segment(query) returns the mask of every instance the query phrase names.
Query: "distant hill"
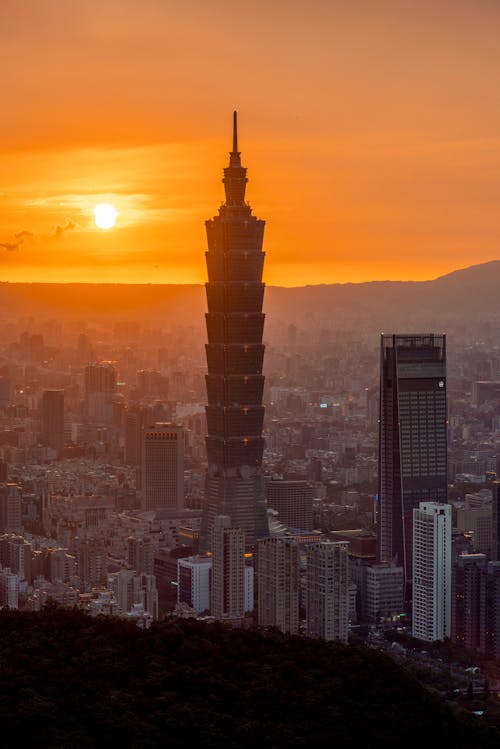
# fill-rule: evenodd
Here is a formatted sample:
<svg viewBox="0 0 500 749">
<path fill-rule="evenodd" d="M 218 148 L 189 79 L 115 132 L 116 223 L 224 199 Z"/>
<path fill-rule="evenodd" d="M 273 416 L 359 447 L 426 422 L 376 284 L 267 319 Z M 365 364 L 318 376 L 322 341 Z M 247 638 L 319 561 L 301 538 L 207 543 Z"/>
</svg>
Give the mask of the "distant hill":
<svg viewBox="0 0 500 749">
<path fill-rule="evenodd" d="M 499 747 L 500 733 L 453 712 L 386 656 L 376 651 L 278 634 L 228 629 L 222 625 L 207 625 L 194 621 L 170 619 L 143 632 L 127 621 L 110 618 L 91 618 L 78 611 L 56 608 L 34 613 L 0 610 L 0 723 L 3 748 L 26 746 L 81 749 L 98 747 L 196 749 L 345 749 L 435 746 L 476 749 Z"/>
<path fill-rule="evenodd" d="M 432 324 L 436 330 L 447 321 L 499 320 L 500 260 L 458 270 L 431 281 L 417 282 L 380 281 L 354 284 L 331 284 L 290 288 L 267 287 L 265 298 L 265 309 L 272 324 L 293 322 L 306 328 L 311 325 L 333 328 L 360 324 L 382 329 L 404 324 L 416 330 L 419 324 Z M 88 318 L 147 319 L 182 322 L 189 325 L 202 326 L 206 305 L 203 285 L 62 284 L 9 283 L 0 283 L 0 307 L 4 317 L 34 316 L 57 317 L 67 316 Z"/>
<path fill-rule="evenodd" d="M 270 316 L 274 315 L 296 322 L 309 320 L 323 325 L 330 321 L 331 326 L 352 322 L 369 323 L 381 329 L 393 326 L 395 320 L 404 320 L 407 324 L 412 322 L 414 331 L 417 323 L 432 321 L 438 330 L 442 320 L 487 320 L 500 317 L 499 291 L 500 287 L 500 260 L 459 270 L 430 281 L 414 282 L 383 281 L 354 284 L 331 284 L 290 289 L 282 288 L 269 288 L 266 306 Z"/>
</svg>

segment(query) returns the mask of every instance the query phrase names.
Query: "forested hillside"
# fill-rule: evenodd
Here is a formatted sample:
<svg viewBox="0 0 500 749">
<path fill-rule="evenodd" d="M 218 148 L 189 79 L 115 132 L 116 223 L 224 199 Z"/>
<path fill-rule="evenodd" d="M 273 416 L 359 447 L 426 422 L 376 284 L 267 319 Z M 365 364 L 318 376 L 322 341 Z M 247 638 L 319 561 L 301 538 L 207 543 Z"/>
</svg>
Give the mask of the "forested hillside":
<svg viewBox="0 0 500 749">
<path fill-rule="evenodd" d="M 163 622 L 144 632 L 124 620 L 105 618 L 94 619 L 77 611 L 50 607 L 39 613 L 0 611 L 0 726 L 3 746 L 72 747 L 177 747 L 258 749 L 285 748 L 440 746 L 489 748 L 500 746 L 500 735 L 452 713 L 403 670 L 378 652 L 267 632 L 229 630 L 224 626 L 174 619 Z"/>
</svg>

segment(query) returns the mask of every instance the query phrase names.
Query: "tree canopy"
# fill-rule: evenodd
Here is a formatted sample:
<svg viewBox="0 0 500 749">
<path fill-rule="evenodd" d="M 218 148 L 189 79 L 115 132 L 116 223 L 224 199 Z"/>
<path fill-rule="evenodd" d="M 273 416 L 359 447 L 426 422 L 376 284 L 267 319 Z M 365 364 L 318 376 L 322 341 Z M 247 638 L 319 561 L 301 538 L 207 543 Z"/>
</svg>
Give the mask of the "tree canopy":
<svg viewBox="0 0 500 749">
<path fill-rule="evenodd" d="M 212 625 L 172 617 L 143 632 L 127 621 L 113 618 L 93 618 L 78 611 L 52 607 L 36 613 L 0 610 L 0 722 L 3 747 L 26 745 L 80 749 L 84 747 L 151 747 L 213 749 L 340 747 L 344 748 L 414 746 L 429 740 L 456 747 L 498 747 L 500 734 L 448 709 L 399 666 L 379 652 L 264 631 L 230 629 L 220 623 Z"/>
</svg>

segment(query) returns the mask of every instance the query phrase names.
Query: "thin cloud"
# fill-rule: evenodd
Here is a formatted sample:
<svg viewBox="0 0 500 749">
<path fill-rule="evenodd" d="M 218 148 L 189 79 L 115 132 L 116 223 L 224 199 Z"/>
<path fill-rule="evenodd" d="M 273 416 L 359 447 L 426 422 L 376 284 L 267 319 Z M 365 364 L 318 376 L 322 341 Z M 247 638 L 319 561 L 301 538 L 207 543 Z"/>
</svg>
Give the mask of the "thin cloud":
<svg viewBox="0 0 500 749">
<path fill-rule="evenodd" d="M 39 235 L 27 229 L 23 229 L 14 233 L 15 242 L 8 241 L 0 242 L 0 248 L 8 252 L 18 252 L 26 240 L 35 239 L 59 239 L 66 233 L 73 230 L 77 227 L 77 224 L 69 219 L 66 219 L 65 224 L 57 224 L 53 229 L 51 233 L 47 235 Z"/>
<path fill-rule="evenodd" d="M 4 242 L 0 243 L 0 247 L 4 249 L 9 252 L 13 252 L 18 251 L 23 242 L 21 241 L 20 241 L 16 243 Z"/>
<path fill-rule="evenodd" d="M 0 247 L 9 252 L 14 252 L 19 251 L 20 247 L 24 244 L 25 240 L 36 236 L 31 231 L 22 229 L 21 231 L 14 233 L 14 236 L 17 241 L 15 242 L 1 242 Z"/>
<path fill-rule="evenodd" d="M 64 225 L 57 225 L 55 226 L 51 236 L 54 238 L 60 238 L 63 234 L 76 228 L 76 224 L 71 220 L 67 219 Z"/>
<path fill-rule="evenodd" d="M 35 237 L 34 233 L 28 230 L 22 230 L 14 234 L 15 238 L 21 241 L 21 244 L 25 239 Z"/>
<path fill-rule="evenodd" d="M 12 242 L 8 241 L 0 242 L 0 248 L 10 252 L 14 252 L 19 251 L 21 247 L 26 241 L 31 239 L 35 240 L 42 239 L 60 239 L 64 234 L 77 228 L 77 224 L 69 219 L 66 219 L 65 224 L 56 224 L 50 234 L 45 235 L 41 234 L 39 235 L 27 229 L 23 229 L 14 233 L 14 238 L 18 241 Z"/>
</svg>

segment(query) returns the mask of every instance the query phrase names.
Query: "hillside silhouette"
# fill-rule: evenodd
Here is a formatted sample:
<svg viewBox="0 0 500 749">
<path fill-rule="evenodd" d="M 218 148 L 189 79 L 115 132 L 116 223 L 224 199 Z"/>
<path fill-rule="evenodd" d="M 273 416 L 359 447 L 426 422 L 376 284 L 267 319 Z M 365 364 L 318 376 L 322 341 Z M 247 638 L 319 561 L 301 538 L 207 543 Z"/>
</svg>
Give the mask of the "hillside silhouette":
<svg viewBox="0 0 500 749">
<path fill-rule="evenodd" d="M 210 625 L 191 620 L 168 619 L 143 632 L 127 621 L 111 618 L 92 618 L 78 611 L 49 606 L 37 613 L 0 610 L 0 721 L 3 746 L 73 747 L 142 747 L 251 749 L 337 747 L 342 748 L 420 746 L 432 739 L 432 745 L 488 749 L 499 745 L 500 734 L 449 710 L 395 663 L 377 651 L 268 632 L 231 630 L 220 624 Z"/>
<path fill-rule="evenodd" d="M 450 322 L 491 320 L 499 317 L 498 291 L 500 287 L 500 259 L 456 271 L 430 281 L 416 282 L 382 281 L 362 283 L 330 284 L 289 288 L 269 286 L 265 294 L 265 311 L 274 322 L 292 322 L 296 324 L 335 327 L 356 324 L 367 324 L 381 330 L 393 327 L 396 321 L 401 325 L 410 325 L 413 331 L 420 325 L 432 324 L 436 330 Z M 206 307 L 203 285 L 70 284 L 4 283 L 0 284 L 0 305 L 6 317 L 62 317 L 66 316 L 87 318 L 176 320 L 188 325 L 202 326 Z"/>
</svg>

